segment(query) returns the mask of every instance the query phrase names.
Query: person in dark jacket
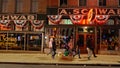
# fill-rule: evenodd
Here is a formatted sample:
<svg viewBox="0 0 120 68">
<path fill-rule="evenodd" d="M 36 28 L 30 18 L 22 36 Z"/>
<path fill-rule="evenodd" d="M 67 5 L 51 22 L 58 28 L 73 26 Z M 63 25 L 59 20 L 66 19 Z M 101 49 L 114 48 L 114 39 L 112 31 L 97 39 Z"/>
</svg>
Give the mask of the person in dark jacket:
<svg viewBox="0 0 120 68">
<path fill-rule="evenodd" d="M 88 55 L 88 59 L 89 61 L 92 54 L 93 54 L 94 57 L 98 57 L 95 55 L 93 44 L 92 46 L 92 36 L 88 36 L 87 41 L 87 47 Z"/>
<path fill-rule="evenodd" d="M 81 36 L 79 36 L 77 43 L 77 50 L 78 58 L 80 59 L 81 58 L 80 55 L 80 47 L 83 46 L 83 42 L 84 42 Z"/>
<path fill-rule="evenodd" d="M 56 45 L 55 38 L 53 38 L 52 45 L 52 56 L 53 60 L 56 54 Z"/>
</svg>

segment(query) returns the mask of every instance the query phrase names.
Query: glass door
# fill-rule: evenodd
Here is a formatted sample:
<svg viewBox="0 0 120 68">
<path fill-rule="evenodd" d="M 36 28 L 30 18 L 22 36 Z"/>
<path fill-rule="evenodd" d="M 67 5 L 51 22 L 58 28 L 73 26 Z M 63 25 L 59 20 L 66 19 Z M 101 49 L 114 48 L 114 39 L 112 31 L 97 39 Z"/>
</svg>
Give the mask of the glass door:
<svg viewBox="0 0 120 68">
<path fill-rule="evenodd" d="M 88 37 L 89 36 L 93 37 L 92 38 L 92 45 L 90 45 L 94 47 L 95 45 L 95 37 L 94 28 L 92 27 L 78 27 L 76 34 L 76 45 L 79 46 L 80 46 L 81 53 L 87 53 L 86 47 L 87 48 L 86 46 Z M 78 45 L 78 43 L 79 43 L 79 44 Z"/>
<path fill-rule="evenodd" d="M 92 45 L 90 45 L 94 47 L 95 46 L 95 42 L 94 37 L 95 39 L 94 34 L 78 34 L 76 37 L 77 40 L 76 43 L 78 42 L 81 43 L 76 45 L 80 46 L 81 53 L 87 53 L 86 47 L 88 36 L 91 36 L 92 38 Z"/>
</svg>

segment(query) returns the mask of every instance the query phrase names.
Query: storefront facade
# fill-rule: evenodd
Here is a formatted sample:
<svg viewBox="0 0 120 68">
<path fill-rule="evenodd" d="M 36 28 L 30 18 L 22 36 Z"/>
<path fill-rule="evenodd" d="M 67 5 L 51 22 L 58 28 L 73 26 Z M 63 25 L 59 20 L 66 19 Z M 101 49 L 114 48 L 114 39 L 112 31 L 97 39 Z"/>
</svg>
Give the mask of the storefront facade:
<svg viewBox="0 0 120 68">
<path fill-rule="evenodd" d="M 16 50 L 31 51 L 40 51 L 44 48 L 42 47 L 43 45 L 43 41 L 42 43 L 43 39 L 44 25 L 45 20 L 43 20 L 37 19 L 41 16 L 37 14 L 0 14 L 0 50 Z"/>
<path fill-rule="evenodd" d="M 96 53 L 101 53 L 101 51 L 106 51 L 111 50 L 115 51 L 118 50 L 119 46 L 119 38 L 120 40 L 119 31 L 120 27 L 119 18 L 120 12 L 119 14 L 120 9 L 118 8 L 85 8 L 48 8 L 48 14 L 47 12 L 48 21 L 48 25 L 46 25 L 45 30 L 45 38 L 47 42 L 48 42 L 51 36 L 55 36 L 57 45 L 57 48 L 60 49 L 64 48 L 64 44 L 69 42 L 69 41 L 72 36 L 73 40 L 74 38 L 73 45 L 75 49 L 77 46 L 77 42 L 79 38 L 81 38 L 83 43 L 82 43 L 83 45 L 81 47 L 81 53 L 87 53 L 86 48 L 86 40 L 89 35 L 93 37 L 92 38 L 93 45 L 95 49 Z M 46 42 L 46 47 L 48 47 L 48 45 Z M 103 42 L 107 41 L 106 44 Z M 54 10 L 55 11 L 50 11 L 50 10 Z"/>
<path fill-rule="evenodd" d="M 117 51 L 120 49 L 120 45 L 118 42 L 120 42 L 120 8 L 119 10 L 120 4 L 120 0 L 26 0 L 0 0 L 1 7 L 0 10 L 0 50 L 10 50 L 35 51 L 42 51 L 43 53 L 44 49 L 45 49 L 49 47 L 48 43 L 50 38 L 54 36 L 56 37 L 57 50 L 62 49 L 64 49 L 64 44 L 69 42 L 70 38 L 74 39 L 73 44 L 74 48 L 76 48 L 78 39 L 81 38 L 82 40 L 81 53 L 86 53 L 86 40 L 89 35 L 91 35 L 93 39 L 93 45 L 95 49 L 96 53 L 98 53 L 102 51 L 107 51 L 111 50 L 113 51 Z M 115 42 L 117 42 L 117 44 L 112 44 Z"/>
</svg>

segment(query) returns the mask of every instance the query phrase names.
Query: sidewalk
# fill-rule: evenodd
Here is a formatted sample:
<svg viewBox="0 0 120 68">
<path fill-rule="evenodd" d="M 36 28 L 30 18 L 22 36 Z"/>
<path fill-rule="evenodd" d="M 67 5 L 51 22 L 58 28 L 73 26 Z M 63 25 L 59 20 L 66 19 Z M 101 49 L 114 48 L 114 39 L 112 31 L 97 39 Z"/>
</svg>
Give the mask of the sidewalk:
<svg viewBox="0 0 120 68">
<path fill-rule="evenodd" d="M 75 56 L 75 57 L 72 61 L 62 60 L 60 58 L 57 54 L 54 60 L 53 58 L 52 60 L 51 55 L 36 53 L 0 53 L 0 63 L 10 63 L 25 64 L 64 64 L 62 65 L 66 64 L 70 64 L 81 65 L 85 64 L 86 65 L 116 65 L 120 66 L 120 55 L 96 55 L 98 56 L 97 58 L 91 57 L 91 60 L 88 60 L 87 58 L 87 54 L 83 54 L 81 55 L 81 59 L 78 59 L 78 56 Z"/>
</svg>

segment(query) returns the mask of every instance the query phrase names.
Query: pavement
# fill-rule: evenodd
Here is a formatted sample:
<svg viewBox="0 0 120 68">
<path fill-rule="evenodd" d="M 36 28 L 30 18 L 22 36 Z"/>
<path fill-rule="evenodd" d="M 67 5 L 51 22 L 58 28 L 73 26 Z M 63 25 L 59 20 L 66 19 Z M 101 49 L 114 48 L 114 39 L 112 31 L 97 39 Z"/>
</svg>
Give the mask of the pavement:
<svg viewBox="0 0 120 68">
<path fill-rule="evenodd" d="M 63 65 L 70 65 L 68 64 L 73 65 L 71 64 L 76 65 L 109 65 L 120 66 L 120 55 L 103 55 L 97 54 L 97 58 L 91 57 L 91 60 L 88 60 L 87 55 L 88 54 L 81 54 L 81 59 L 79 59 L 77 55 L 71 60 L 61 59 L 61 55 L 59 53 L 59 55 L 57 54 L 54 59 L 50 56 L 52 55 L 48 55 L 43 53 L 0 53 L 0 64 L 4 63 L 5 64 L 9 64 L 7 63 L 12 64 L 48 64 Z"/>
</svg>

